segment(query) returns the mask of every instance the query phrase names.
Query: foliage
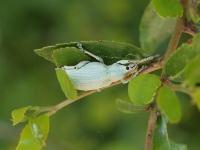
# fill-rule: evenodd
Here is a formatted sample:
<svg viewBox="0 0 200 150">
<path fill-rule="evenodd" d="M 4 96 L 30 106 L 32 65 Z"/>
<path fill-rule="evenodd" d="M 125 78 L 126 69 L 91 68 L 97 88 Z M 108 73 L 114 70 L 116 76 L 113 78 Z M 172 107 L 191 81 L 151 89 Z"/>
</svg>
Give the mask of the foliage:
<svg viewBox="0 0 200 150">
<path fill-rule="evenodd" d="M 151 4 L 147 6 L 144 12 L 143 16 L 141 20 L 140 27 L 140 40 L 141 46 L 147 54 L 153 54 L 158 53 L 163 54 L 167 47 L 167 45 L 169 41 L 169 39 L 173 31 L 175 26 L 176 20 L 175 18 L 163 18 L 158 15 L 154 9 L 152 4 Z"/>
<path fill-rule="evenodd" d="M 77 98 L 77 91 L 75 90 L 73 85 L 71 81 L 68 76 L 63 69 L 59 68 L 57 68 L 56 71 L 57 77 L 59 82 L 61 86 L 61 88 L 63 91 L 66 97 L 70 98 L 68 99 L 73 99 Z"/>
<path fill-rule="evenodd" d="M 183 9 L 179 1 L 177 0 L 154 0 L 152 1 L 155 9 L 158 13 L 160 15 L 164 17 L 173 17 L 182 16 L 183 14 Z"/>
<path fill-rule="evenodd" d="M 140 48 L 131 44 L 117 42 L 109 41 L 82 41 L 82 42 L 73 42 L 69 43 L 57 44 L 52 46 L 44 47 L 40 49 L 36 49 L 35 52 L 39 55 L 52 62 L 58 66 L 58 67 L 66 65 L 75 65 L 79 62 L 85 60 L 91 60 L 92 58 L 80 51 L 77 45 L 79 43 L 83 46 L 84 49 L 100 57 L 104 60 L 105 64 L 111 64 L 119 60 L 126 59 L 138 59 L 142 57 L 143 56 Z"/>
<path fill-rule="evenodd" d="M 156 127 L 154 132 L 153 143 L 153 149 L 156 150 L 187 150 L 187 146 L 183 144 L 178 144 L 170 140 L 168 136 L 167 127 L 167 122 L 165 118 L 166 117 L 159 117 L 157 121 Z"/>
<path fill-rule="evenodd" d="M 127 59 L 134 60 L 138 60 L 147 56 L 158 53 L 163 54 L 166 49 L 169 38 L 171 35 L 177 33 L 174 30 L 175 24 L 175 20 L 180 17 L 186 19 L 196 25 L 200 17 L 197 15 L 196 6 L 191 6 L 187 9 L 190 9 L 188 16 L 183 16 L 186 14 L 181 3 L 177 0 L 153 0 L 147 7 L 141 21 L 140 28 L 140 42 L 142 48 L 138 48 L 137 46 L 130 44 L 111 41 L 87 41 L 63 43 L 45 47 L 35 50 L 36 54 L 55 64 L 56 68 L 55 71 L 62 90 L 67 98 L 74 101 L 84 97 L 81 92 L 75 90 L 69 77 L 62 68 L 64 66 L 70 66 L 75 65 L 81 61 L 95 61 L 81 50 L 77 44 L 81 43 L 84 49 L 100 57 L 104 60 L 105 65 L 109 65 L 114 63 L 119 60 Z M 154 74 L 140 74 L 132 79 L 128 84 L 128 95 L 133 105 L 145 107 L 152 107 L 149 111 L 155 111 L 159 113 L 156 123 L 156 127 L 153 136 L 153 150 L 159 150 L 163 149 L 170 150 L 185 150 L 188 148 L 183 144 L 177 144 L 169 139 L 167 129 L 167 123 L 176 123 L 180 122 L 182 115 L 180 100 L 176 94 L 177 91 L 181 91 L 190 96 L 200 109 L 200 96 L 199 83 L 200 69 L 199 65 L 200 55 L 200 34 L 195 34 L 191 44 L 184 43 L 179 46 L 176 51 L 166 58 L 162 60 L 164 64 L 161 71 Z M 21 150 L 29 149 L 36 150 L 41 150 L 45 145 L 49 130 L 49 117 L 60 109 L 72 102 L 65 101 L 68 103 L 59 103 L 58 105 L 46 108 L 46 107 L 29 106 L 20 108 L 12 111 L 12 120 L 14 125 L 25 122 L 25 125 L 21 132 L 20 139 L 16 149 Z M 144 68 L 152 67 L 153 62 L 149 62 L 149 64 L 142 64 Z M 120 103 L 129 107 L 131 105 L 120 102 Z M 161 28 L 165 28 L 168 30 L 160 31 Z M 175 17 L 173 19 L 167 17 Z M 159 63 L 160 59 L 156 61 Z"/>
<path fill-rule="evenodd" d="M 158 88 L 160 87 L 161 83 L 159 77 L 155 75 L 147 74 L 145 75 L 141 75 L 133 79 L 129 82 L 129 86 L 128 89 L 129 96 L 132 102 L 136 105 L 145 105 L 151 103 L 153 101 L 156 94 Z M 143 94 L 141 94 L 141 91 L 143 91 Z"/>
<path fill-rule="evenodd" d="M 19 143 L 16 149 L 17 150 L 25 150 L 29 149 L 34 150 L 38 150 L 45 146 L 45 141 L 48 135 L 49 129 L 49 116 L 47 115 L 42 115 L 38 117 L 33 119 L 30 118 L 28 122 L 25 126 L 21 133 Z"/>
<path fill-rule="evenodd" d="M 156 101 L 157 101 L 158 106 L 162 112 L 166 115 L 167 119 L 172 123 L 176 123 L 180 121 L 181 117 L 181 113 L 179 100 L 176 95 L 174 91 L 172 91 L 169 87 L 165 86 L 163 86 L 159 89 L 158 93 Z"/>
</svg>

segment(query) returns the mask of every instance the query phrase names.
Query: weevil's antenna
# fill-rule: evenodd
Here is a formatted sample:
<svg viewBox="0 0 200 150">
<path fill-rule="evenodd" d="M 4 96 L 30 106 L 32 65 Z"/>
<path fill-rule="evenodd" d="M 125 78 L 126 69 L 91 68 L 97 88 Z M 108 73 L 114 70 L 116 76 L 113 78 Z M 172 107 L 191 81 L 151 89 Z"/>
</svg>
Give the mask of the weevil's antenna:
<svg viewBox="0 0 200 150">
<path fill-rule="evenodd" d="M 150 62 L 152 62 L 159 58 L 161 56 L 157 55 L 153 55 L 155 56 L 150 56 L 145 58 L 138 61 L 138 65 L 142 65 L 146 64 Z"/>
<path fill-rule="evenodd" d="M 134 60 L 129 60 L 129 63 L 133 63 L 139 65 L 145 65 L 146 64 L 154 61 L 160 57 L 159 55 L 153 55 L 155 56 L 150 56 L 142 59 Z"/>
</svg>

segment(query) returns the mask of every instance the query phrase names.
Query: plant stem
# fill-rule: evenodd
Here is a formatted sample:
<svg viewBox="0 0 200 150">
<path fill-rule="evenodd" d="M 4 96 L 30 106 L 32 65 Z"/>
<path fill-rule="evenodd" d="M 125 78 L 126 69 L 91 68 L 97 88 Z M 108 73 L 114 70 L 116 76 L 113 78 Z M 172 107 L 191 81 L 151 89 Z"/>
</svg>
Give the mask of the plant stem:
<svg viewBox="0 0 200 150">
<path fill-rule="evenodd" d="M 183 18 L 178 18 L 175 26 L 174 32 L 171 37 L 170 41 L 168 45 L 168 47 L 163 59 L 164 61 L 165 64 L 166 59 L 169 58 L 170 55 L 175 51 L 177 47 L 182 33 L 184 29 L 184 23 Z"/>
<path fill-rule="evenodd" d="M 97 91 L 88 91 L 83 93 L 79 96 L 79 97 L 73 100 L 68 99 L 61 102 L 54 106 L 50 107 L 49 112 L 48 111 L 49 116 L 53 115 L 54 114 L 59 110 L 71 104 L 72 103 L 73 103 L 83 98 L 92 94 L 96 92 Z"/>
<path fill-rule="evenodd" d="M 171 55 L 177 48 L 182 34 L 186 29 L 185 25 L 187 18 L 187 12 L 188 0 L 181 0 L 184 11 L 183 16 L 177 19 L 174 31 L 172 35 L 165 54 L 163 58 L 162 63 L 166 63 L 167 60 Z M 157 118 L 157 112 L 156 103 L 153 107 L 153 109 L 151 110 L 148 122 L 148 124 L 146 136 L 145 146 L 145 150 L 152 150 L 152 147 L 153 135 L 156 124 Z M 162 69 L 161 78 L 161 80 L 164 79 L 164 73 Z M 164 81 L 166 80 L 162 80 Z"/>
<path fill-rule="evenodd" d="M 152 147 L 153 135 L 156 124 L 157 118 L 157 112 L 155 110 L 155 105 L 154 108 L 150 113 L 149 117 L 147 130 L 146 135 L 145 146 L 145 150 L 152 150 Z"/>
<path fill-rule="evenodd" d="M 190 32 L 188 33 L 193 35 L 195 34 L 191 32 L 193 31 L 190 31 L 186 25 L 187 24 L 188 8 L 188 4 L 189 0 L 181 0 L 182 5 L 183 9 L 183 16 L 178 18 L 177 19 L 174 31 L 171 37 L 170 41 L 168 45 L 168 47 L 163 59 L 164 60 L 163 62 L 165 63 L 167 58 L 169 58 L 169 57 L 176 49 L 179 43 L 180 38 L 183 32 Z"/>
<path fill-rule="evenodd" d="M 178 18 L 176 24 L 174 32 L 172 36 L 168 45 L 168 47 L 163 59 L 161 63 L 164 64 L 171 54 L 172 53 L 175 51 L 178 45 L 181 35 L 183 31 L 184 23 L 183 25 L 183 20 L 182 18 Z M 145 150 L 152 150 L 152 146 L 153 136 L 154 130 L 156 125 L 157 117 L 156 105 L 155 104 L 150 112 L 150 116 L 149 117 L 147 130 L 146 135 L 145 146 Z M 162 70 L 161 77 L 161 79 L 162 81 L 164 74 Z"/>
<path fill-rule="evenodd" d="M 48 110 L 46 112 L 50 115 L 48 116 L 51 116 L 56 113 L 56 112 L 69 105 L 85 97 L 97 92 L 97 90 L 92 90 L 94 91 L 87 91 L 83 93 L 75 99 L 73 100 L 68 99 L 61 102 L 56 105 L 48 107 Z M 141 74 L 145 74 L 158 70 L 162 68 L 162 64 L 161 62 L 157 62 L 151 65 L 140 73 Z M 106 88 L 112 87 L 116 85 L 122 84 L 121 83 L 121 81 L 116 81 L 118 82 L 115 82 L 109 86 L 102 89 L 100 90 L 108 89 Z M 44 109 L 46 110 L 46 108 Z"/>
</svg>

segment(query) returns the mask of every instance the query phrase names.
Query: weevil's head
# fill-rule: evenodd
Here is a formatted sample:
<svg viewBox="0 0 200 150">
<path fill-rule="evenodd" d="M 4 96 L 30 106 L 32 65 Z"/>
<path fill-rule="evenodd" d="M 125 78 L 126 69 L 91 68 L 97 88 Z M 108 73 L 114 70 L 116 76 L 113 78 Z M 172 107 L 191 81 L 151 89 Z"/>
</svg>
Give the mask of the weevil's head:
<svg viewBox="0 0 200 150">
<path fill-rule="evenodd" d="M 121 66 L 120 67 L 123 71 L 125 73 L 136 71 L 138 67 L 138 64 L 136 62 L 128 60 L 121 60 L 115 63 L 119 65 L 117 66 Z"/>
<path fill-rule="evenodd" d="M 109 71 L 111 78 L 113 82 L 115 81 L 122 80 L 127 75 L 132 73 L 133 75 L 136 71 L 137 73 L 138 65 L 136 63 L 130 62 L 127 60 L 122 60 L 120 61 L 119 61 L 109 66 Z"/>
</svg>

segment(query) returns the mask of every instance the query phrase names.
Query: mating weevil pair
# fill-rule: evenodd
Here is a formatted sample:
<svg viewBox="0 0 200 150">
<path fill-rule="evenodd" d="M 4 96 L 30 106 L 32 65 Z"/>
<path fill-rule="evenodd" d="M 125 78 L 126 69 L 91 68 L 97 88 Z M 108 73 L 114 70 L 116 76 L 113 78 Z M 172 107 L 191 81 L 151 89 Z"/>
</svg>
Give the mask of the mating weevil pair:
<svg viewBox="0 0 200 150">
<path fill-rule="evenodd" d="M 120 81 L 123 83 L 127 83 L 130 79 L 136 76 L 143 70 L 144 70 L 147 65 L 146 64 L 150 63 L 155 60 L 158 56 L 151 56 L 143 59 L 137 60 L 121 60 L 109 65 L 104 64 L 103 59 L 98 56 L 97 56 L 86 50 L 84 50 L 81 43 L 78 43 L 77 46 L 80 50 L 91 57 L 95 58 L 97 60 L 96 62 L 86 61 L 82 61 L 77 64 L 78 65 L 72 66 L 65 66 L 61 68 L 66 72 L 73 84 L 75 88 L 75 89 L 85 91 L 94 90 L 98 90 L 100 89 L 108 86 L 115 82 Z M 128 77 L 130 78 L 125 78 L 128 76 L 126 75 L 132 75 Z"/>
</svg>

